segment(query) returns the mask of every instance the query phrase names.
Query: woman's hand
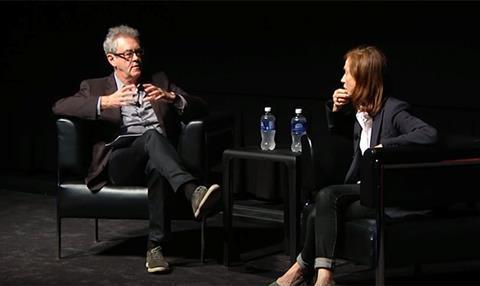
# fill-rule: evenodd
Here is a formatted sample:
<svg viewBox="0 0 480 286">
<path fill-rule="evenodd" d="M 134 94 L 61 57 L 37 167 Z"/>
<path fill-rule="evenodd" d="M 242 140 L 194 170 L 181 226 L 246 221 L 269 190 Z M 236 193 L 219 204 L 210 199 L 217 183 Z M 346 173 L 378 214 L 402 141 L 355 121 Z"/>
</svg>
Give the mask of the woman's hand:
<svg viewBox="0 0 480 286">
<path fill-rule="evenodd" d="M 332 111 L 335 112 L 341 109 L 342 107 L 350 102 L 350 96 L 345 89 L 337 89 L 336 91 L 335 89 L 333 96 L 332 95 L 333 102 L 333 106 Z"/>
</svg>

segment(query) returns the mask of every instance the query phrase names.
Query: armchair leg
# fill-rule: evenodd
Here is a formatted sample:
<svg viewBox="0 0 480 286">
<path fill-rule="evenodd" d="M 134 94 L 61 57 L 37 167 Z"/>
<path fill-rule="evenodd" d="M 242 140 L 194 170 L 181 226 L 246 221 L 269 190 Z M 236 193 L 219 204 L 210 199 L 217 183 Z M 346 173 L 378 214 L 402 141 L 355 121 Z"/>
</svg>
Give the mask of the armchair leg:
<svg viewBox="0 0 480 286">
<path fill-rule="evenodd" d="M 98 218 L 95 218 L 94 221 L 94 240 L 97 244 L 99 242 L 98 227 Z"/>
<path fill-rule="evenodd" d="M 201 221 L 201 244 L 200 255 L 200 259 L 201 263 L 205 263 L 205 238 L 206 232 L 205 234 L 206 224 L 206 217 L 203 217 Z"/>
<path fill-rule="evenodd" d="M 376 262 L 375 269 L 375 286 L 385 286 L 385 272 L 384 239 L 384 210 L 383 205 L 377 211 L 377 220 L 376 224 L 377 228 L 376 239 L 376 255 L 375 264 Z"/>
<path fill-rule="evenodd" d="M 61 259 L 61 216 L 60 218 L 57 214 L 57 258 L 58 260 Z"/>
<path fill-rule="evenodd" d="M 384 255 L 383 242 L 383 238 L 381 242 L 381 249 L 379 255 L 377 259 L 376 272 L 376 278 L 375 285 L 378 286 L 384 286 L 385 284 L 385 275 L 384 277 L 385 269 Z"/>
</svg>

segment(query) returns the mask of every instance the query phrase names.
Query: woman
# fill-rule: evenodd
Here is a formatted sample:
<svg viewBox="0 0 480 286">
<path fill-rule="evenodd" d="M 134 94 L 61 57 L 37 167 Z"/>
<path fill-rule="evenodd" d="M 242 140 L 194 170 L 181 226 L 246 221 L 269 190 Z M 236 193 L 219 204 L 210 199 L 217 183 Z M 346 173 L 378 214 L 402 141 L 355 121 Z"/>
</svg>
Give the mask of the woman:
<svg viewBox="0 0 480 286">
<path fill-rule="evenodd" d="M 389 96 L 385 92 L 384 76 L 386 65 L 386 59 L 383 53 L 377 48 L 373 46 L 361 46 L 348 51 L 345 56 L 344 74 L 341 80 L 343 87 L 334 91 L 332 98 L 327 105 L 327 119 L 330 131 L 339 132 L 346 130 L 345 119 L 349 119 L 349 127 L 354 120 L 353 132 L 354 152 L 353 160 L 346 175 L 344 185 L 335 185 L 327 187 L 319 191 L 315 199 L 315 208 L 308 217 L 306 224 L 306 235 L 303 249 L 290 269 L 269 286 L 297 285 L 303 283 L 305 273 L 314 269 L 316 276 L 315 286 L 333 285 L 333 272 L 335 264 L 335 246 L 337 239 L 337 226 L 340 212 L 344 221 L 353 218 L 374 218 L 374 210 L 359 205 L 360 186 L 359 182 L 360 178 L 359 173 L 360 160 L 365 150 L 369 148 L 391 147 L 412 144 L 434 144 L 437 139 L 437 130 L 408 112 L 409 104 Z"/>
</svg>

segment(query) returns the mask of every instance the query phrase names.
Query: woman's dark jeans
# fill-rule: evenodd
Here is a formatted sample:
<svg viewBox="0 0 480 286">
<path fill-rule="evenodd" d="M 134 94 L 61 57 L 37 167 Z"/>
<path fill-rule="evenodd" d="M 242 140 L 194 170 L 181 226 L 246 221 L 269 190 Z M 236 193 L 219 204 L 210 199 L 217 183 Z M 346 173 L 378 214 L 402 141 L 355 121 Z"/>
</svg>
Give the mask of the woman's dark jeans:
<svg viewBox="0 0 480 286">
<path fill-rule="evenodd" d="M 352 219 L 365 218 L 375 218 L 375 210 L 363 206 L 359 204 L 360 190 L 360 184 L 345 184 L 343 185 L 333 185 L 324 188 L 317 193 L 315 200 L 315 206 L 308 215 L 305 226 L 306 228 L 304 246 L 302 251 L 297 259 L 302 268 L 322 268 L 333 269 L 335 265 L 335 251 L 338 235 L 338 227 L 344 222 Z"/>
</svg>

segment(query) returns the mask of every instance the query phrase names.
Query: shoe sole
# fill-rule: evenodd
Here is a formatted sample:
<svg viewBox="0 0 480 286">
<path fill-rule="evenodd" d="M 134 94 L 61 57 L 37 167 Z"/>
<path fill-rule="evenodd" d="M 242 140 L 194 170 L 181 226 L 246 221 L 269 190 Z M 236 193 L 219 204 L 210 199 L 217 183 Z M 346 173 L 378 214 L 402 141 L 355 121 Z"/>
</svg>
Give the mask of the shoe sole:
<svg viewBox="0 0 480 286">
<path fill-rule="evenodd" d="M 167 272 L 171 269 L 168 267 L 164 267 L 162 266 L 150 268 L 148 265 L 148 263 L 146 263 L 146 267 L 148 272 L 150 273 L 163 272 Z"/>
<path fill-rule="evenodd" d="M 212 184 L 214 185 L 211 185 L 207 191 L 207 192 L 203 198 L 194 214 L 195 218 L 198 218 L 202 213 L 202 208 L 207 208 L 207 209 L 216 204 L 220 199 L 220 197 L 221 193 L 219 192 L 220 188 L 221 187 L 217 184 Z"/>
</svg>

